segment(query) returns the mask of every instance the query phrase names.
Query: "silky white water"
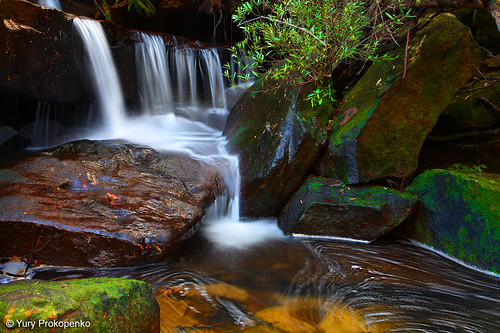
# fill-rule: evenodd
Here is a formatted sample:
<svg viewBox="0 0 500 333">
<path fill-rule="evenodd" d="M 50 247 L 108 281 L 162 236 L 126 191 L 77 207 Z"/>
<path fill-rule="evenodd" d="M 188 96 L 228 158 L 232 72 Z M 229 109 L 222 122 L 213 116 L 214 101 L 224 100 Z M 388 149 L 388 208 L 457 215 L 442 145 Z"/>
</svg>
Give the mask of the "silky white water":
<svg viewBox="0 0 500 333">
<path fill-rule="evenodd" d="M 99 102 L 104 118 L 104 130 L 110 137 L 116 137 L 120 129 L 124 126 L 125 114 L 125 104 L 117 72 L 104 31 L 98 21 L 76 18 L 74 18 L 73 22 L 83 41 L 89 61 L 89 65 L 94 84 L 95 92 L 98 97 Z"/>
<path fill-rule="evenodd" d="M 123 139 L 134 143 L 151 147 L 157 150 L 185 153 L 207 165 L 216 166 L 226 185 L 226 192 L 218 197 L 213 205 L 207 210 L 204 224 L 201 229 L 204 235 L 221 246 L 243 248 L 272 238 L 283 237 L 274 220 L 263 220 L 252 222 L 240 222 L 239 205 L 240 179 L 237 156 L 231 155 L 225 150 L 226 139 L 221 133 L 225 119 L 228 114 L 221 62 L 216 49 L 207 49 L 175 48 L 167 50 L 160 36 L 152 36 L 142 33 L 136 47 L 136 61 L 141 108 L 139 115 L 131 116 L 126 113 L 116 71 L 104 33 L 98 22 L 89 20 L 74 19 L 89 54 L 89 61 L 103 113 L 105 126 L 90 138 L 95 139 Z"/>
<path fill-rule="evenodd" d="M 38 0 L 38 4 L 42 6 L 56 8 L 54 9 L 62 10 L 61 4 L 59 0 Z"/>
</svg>

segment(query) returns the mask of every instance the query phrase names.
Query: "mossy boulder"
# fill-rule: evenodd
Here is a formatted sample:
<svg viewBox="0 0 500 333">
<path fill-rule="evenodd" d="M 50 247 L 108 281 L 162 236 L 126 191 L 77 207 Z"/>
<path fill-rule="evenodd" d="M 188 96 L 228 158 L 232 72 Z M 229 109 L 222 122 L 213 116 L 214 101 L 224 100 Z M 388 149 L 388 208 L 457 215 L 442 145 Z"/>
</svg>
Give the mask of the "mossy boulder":
<svg viewBox="0 0 500 333">
<path fill-rule="evenodd" d="M 19 326 L 17 321 L 22 321 L 26 326 L 32 321 L 35 332 L 159 332 L 159 306 L 148 284 L 144 282 L 135 280 L 112 278 L 92 278 L 61 281 L 26 280 L 0 285 L 0 317 L 2 322 L 0 326 L 4 328 L 12 326 L 11 332 L 30 332 L 30 326 L 23 328 Z"/>
<path fill-rule="evenodd" d="M 322 175 L 336 177 L 350 184 L 365 182 L 387 177 L 403 178 L 413 174 L 417 166 L 418 155 L 426 136 L 433 127 L 444 108 L 449 104 L 458 88 L 462 87 L 474 74 L 480 61 L 481 51 L 473 39 L 469 29 L 462 24 L 452 14 L 441 14 L 413 37 L 409 45 L 406 77 L 403 79 L 405 47 L 403 46 L 389 53 L 391 60 L 378 62 L 372 65 L 355 86 L 343 99 L 339 113 L 329 122 L 333 129 L 330 136 L 328 149 L 323 153 L 317 165 L 317 169 Z"/>
<path fill-rule="evenodd" d="M 408 218 L 418 200 L 414 195 L 397 190 L 376 186 L 352 187 L 332 178 L 310 177 L 285 207 L 278 217 L 278 223 L 281 229 L 287 234 L 300 234 L 349 238 L 368 241 L 372 241 L 389 231 Z"/>
<path fill-rule="evenodd" d="M 325 104 L 313 108 L 309 102 L 305 100 L 307 96 L 315 86 L 311 85 L 294 88 L 282 88 L 261 92 L 274 85 L 261 78 L 243 96 L 236 104 L 231 111 L 224 132 L 228 139 L 227 149 L 231 152 L 239 155 L 242 181 L 241 185 L 243 215 L 260 216 L 268 216 L 277 213 L 290 197 L 301 185 L 308 171 L 317 158 L 321 148 L 327 139 L 327 132 L 324 128 L 333 111 L 333 105 Z"/>
<path fill-rule="evenodd" d="M 410 223 L 403 225 L 400 231 L 403 235 L 442 251 L 471 265 L 487 270 L 500 273 L 500 176 L 486 173 L 463 172 L 435 169 L 419 175 L 407 189 L 417 195 L 423 204 L 423 208 L 416 218 Z"/>
</svg>

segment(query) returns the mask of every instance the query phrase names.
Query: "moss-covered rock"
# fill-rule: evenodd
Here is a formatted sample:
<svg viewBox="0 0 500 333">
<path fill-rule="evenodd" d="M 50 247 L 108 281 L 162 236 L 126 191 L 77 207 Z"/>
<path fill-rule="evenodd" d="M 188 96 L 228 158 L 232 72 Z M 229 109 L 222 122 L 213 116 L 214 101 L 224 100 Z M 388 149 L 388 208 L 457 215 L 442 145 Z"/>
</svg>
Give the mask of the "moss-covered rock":
<svg viewBox="0 0 500 333">
<path fill-rule="evenodd" d="M 375 63 L 345 97 L 340 108 L 341 112 L 329 122 L 333 128 L 327 150 L 321 157 L 316 169 L 323 175 L 340 178 L 347 183 L 353 184 L 388 177 L 403 177 L 411 175 L 416 169 L 419 152 L 426 136 L 433 127 L 444 108 L 450 102 L 458 88 L 464 85 L 475 72 L 480 60 L 481 50 L 473 40 L 470 30 L 462 24 L 452 14 L 441 14 L 414 36 L 409 45 L 406 77 L 402 81 L 405 47 L 400 47 L 389 54 L 393 60 Z"/>
<path fill-rule="evenodd" d="M 308 171 L 317 158 L 320 150 L 327 138 L 327 133 L 324 127 L 333 112 L 333 107 L 330 103 L 312 108 L 309 102 L 304 100 L 314 86 L 309 86 L 294 88 L 282 88 L 260 92 L 271 85 L 266 83 L 264 79 L 260 79 L 250 88 L 233 108 L 229 116 L 224 133 L 228 139 L 228 150 L 239 155 L 242 180 L 242 213 L 246 215 L 261 216 L 274 215 L 284 205 L 292 193 L 296 191 L 303 181 Z"/>
<path fill-rule="evenodd" d="M 2 331 L 7 327 L 12 326 L 11 332 L 30 332 L 30 326 L 23 327 L 18 325 L 18 321 L 22 321 L 26 325 L 34 325 L 34 331 L 41 332 L 159 332 L 159 306 L 148 284 L 141 281 L 113 278 L 99 278 L 62 281 L 25 280 L 8 284 L 0 285 L 0 314 Z"/>
<path fill-rule="evenodd" d="M 414 195 L 400 191 L 377 186 L 361 187 L 350 187 L 341 182 L 331 178 L 310 177 L 285 207 L 278 218 L 278 223 L 281 229 L 287 234 L 295 233 L 300 234 L 339 237 L 371 241 L 386 233 L 398 225 L 408 217 L 418 200 Z"/>
<path fill-rule="evenodd" d="M 402 226 L 400 232 L 410 238 L 440 250 L 467 263 L 480 268 L 500 273 L 500 176 L 486 173 L 461 172 L 436 169 L 424 173 L 417 177 L 407 189 L 417 195 L 423 204 L 422 212 L 413 221 Z"/>
</svg>

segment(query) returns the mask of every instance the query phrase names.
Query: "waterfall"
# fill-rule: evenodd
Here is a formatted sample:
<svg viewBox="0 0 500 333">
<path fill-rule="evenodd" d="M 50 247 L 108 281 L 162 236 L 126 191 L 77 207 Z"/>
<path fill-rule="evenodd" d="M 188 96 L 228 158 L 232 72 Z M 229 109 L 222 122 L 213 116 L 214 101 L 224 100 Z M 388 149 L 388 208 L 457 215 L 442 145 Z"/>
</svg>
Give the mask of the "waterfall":
<svg viewBox="0 0 500 333">
<path fill-rule="evenodd" d="M 142 98 L 143 114 L 154 108 L 158 111 L 152 119 L 163 129 L 168 128 L 165 134 L 149 132 L 136 137 L 132 141 L 139 141 L 161 150 L 181 151 L 206 164 L 217 165 L 227 187 L 226 193 L 218 197 L 213 206 L 208 210 L 206 220 L 215 220 L 227 218 L 239 222 L 239 203 L 240 177 L 237 157 L 229 154 L 225 149 L 225 140 L 219 131 L 202 123 L 207 121 L 203 115 L 211 112 L 198 97 L 198 77 L 207 77 L 203 84 L 210 96 L 210 105 L 224 109 L 224 85 L 221 65 L 216 49 L 200 50 L 177 46 L 167 52 L 160 36 L 149 35 L 140 33 L 140 41 L 136 46 L 136 60 L 140 90 Z M 158 108 L 159 104 L 171 104 L 173 95 L 177 96 L 176 105 L 173 111 L 168 108 Z M 134 131 L 138 132 L 138 124 L 144 121 L 150 122 L 151 118 L 140 117 L 134 120 Z M 122 137 L 133 139 L 127 134 L 121 132 Z M 151 129 L 148 124 L 144 124 L 144 130 Z M 167 117 L 172 112 L 179 117 Z M 173 94 L 173 86 L 178 93 Z M 158 138 L 166 138 L 161 143 Z"/>
<path fill-rule="evenodd" d="M 207 209 L 202 231 L 208 238 L 223 246 L 242 247 L 283 235 L 274 221 L 259 221 L 252 223 L 240 223 L 239 208 L 240 176 L 237 156 L 229 154 L 226 150 L 226 139 L 222 134 L 223 123 L 228 114 L 221 62 L 216 49 L 195 49 L 176 46 L 167 50 L 160 36 L 153 36 L 141 33 L 136 48 L 136 64 L 142 108 L 127 117 L 116 70 L 103 30 L 97 21 L 75 19 L 75 25 L 81 35 L 90 60 L 89 64 L 105 120 L 106 126 L 91 139 L 122 139 L 135 143 L 151 147 L 159 151 L 172 151 L 187 154 L 203 164 L 216 167 L 226 186 L 225 192 L 217 197 L 213 205 Z M 222 122 L 216 120 L 223 117 Z"/>
<path fill-rule="evenodd" d="M 216 49 L 207 49 L 205 50 L 200 50 L 201 56 L 203 60 L 204 64 L 206 68 L 206 77 L 205 81 L 209 80 L 208 81 L 208 85 L 210 92 L 212 103 L 212 108 L 215 109 L 220 108 L 227 109 L 226 105 L 226 101 L 225 90 L 222 72 L 222 68 L 218 54 Z"/>
<path fill-rule="evenodd" d="M 104 124 L 109 133 L 118 133 L 125 118 L 125 105 L 117 72 L 110 50 L 104 31 L 98 21 L 90 20 L 86 19 L 74 18 L 73 22 L 83 41 L 87 55 L 90 61 L 90 66 L 96 94 L 103 112 L 104 120 Z"/>
<path fill-rule="evenodd" d="M 54 9 L 62 10 L 62 8 L 59 0 L 38 0 L 38 4 L 42 6 L 56 8 Z"/>
<path fill-rule="evenodd" d="M 142 107 L 144 111 L 154 114 L 161 114 L 173 112 L 173 100 L 171 83 L 169 70 L 165 47 L 164 43 L 161 37 L 156 35 L 151 36 L 144 33 L 140 33 L 141 42 L 136 44 L 136 63 L 139 86 L 142 103 Z"/>
</svg>

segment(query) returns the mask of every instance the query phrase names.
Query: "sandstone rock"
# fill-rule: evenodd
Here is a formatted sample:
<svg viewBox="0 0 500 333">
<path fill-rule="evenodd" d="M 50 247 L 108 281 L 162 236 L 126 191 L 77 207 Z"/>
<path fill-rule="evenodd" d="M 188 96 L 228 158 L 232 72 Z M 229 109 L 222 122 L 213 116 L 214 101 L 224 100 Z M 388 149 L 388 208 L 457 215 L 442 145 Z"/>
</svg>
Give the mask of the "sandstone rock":
<svg viewBox="0 0 500 333">
<path fill-rule="evenodd" d="M 327 137 L 327 131 L 323 128 L 333 111 L 333 106 L 325 104 L 312 108 L 309 102 L 305 100 L 312 86 L 297 88 L 282 88 L 265 92 L 258 92 L 268 86 L 261 78 L 244 95 L 236 104 L 231 111 L 224 132 L 228 139 L 228 151 L 239 155 L 240 161 L 240 171 L 242 179 L 242 215 L 267 216 L 275 214 L 286 202 L 291 194 L 298 189 L 310 168 L 315 161 Z"/>
<path fill-rule="evenodd" d="M 471 265 L 498 273 L 500 272 L 500 176 L 484 173 L 462 172 L 434 169 L 419 175 L 407 189 L 418 196 L 423 205 L 416 219 L 401 226 L 399 232 L 408 237 L 442 251 Z"/>
<path fill-rule="evenodd" d="M 34 332 L 48 332 L 63 331 L 63 327 L 59 329 L 42 323 L 66 323 L 68 331 L 103 332 L 158 332 L 160 327 L 159 316 L 159 307 L 148 284 L 141 281 L 113 278 L 98 278 L 96 279 L 75 279 L 67 281 L 54 281 L 26 280 L 8 284 L 0 285 L 0 317 L 2 321 L 1 326 L 5 325 L 11 319 L 14 323 L 13 331 L 29 331 L 30 327 L 18 328 L 17 321 L 34 322 Z M 71 323 L 76 326 L 70 327 Z"/>
<path fill-rule="evenodd" d="M 339 113 L 329 122 L 333 129 L 330 136 L 328 149 L 321 157 L 317 167 L 318 172 L 324 176 L 340 178 L 346 183 L 353 184 L 366 182 L 387 177 L 407 177 L 413 174 L 417 166 L 417 158 L 425 138 L 434 125 L 445 106 L 449 104 L 458 88 L 462 87 L 475 73 L 480 60 L 480 49 L 474 41 L 468 28 L 463 25 L 451 14 L 441 14 L 414 36 L 409 46 L 408 63 L 406 77 L 402 80 L 405 46 L 389 53 L 392 61 L 383 61 L 373 64 L 352 90 L 343 99 Z"/>
<path fill-rule="evenodd" d="M 66 144 L 52 150 L 23 159 L 11 166 L 0 170 L 0 253 L 2 257 L 25 257 L 33 253 L 33 258 L 57 265 L 100 267 L 135 265 L 168 259 L 195 230 L 204 214 L 204 208 L 212 202 L 220 184 L 215 170 L 188 157 L 169 153 L 159 153 L 151 149 L 113 142 L 78 141 Z"/>
<path fill-rule="evenodd" d="M 299 234 L 348 238 L 368 241 L 372 241 L 391 230 L 409 217 L 414 206 L 417 202 L 416 197 L 408 193 L 391 189 L 376 186 L 356 187 L 350 187 L 337 180 L 317 177 L 310 177 L 284 208 L 278 218 L 278 223 L 281 229 L 287 234 Z"/>
</svg>

